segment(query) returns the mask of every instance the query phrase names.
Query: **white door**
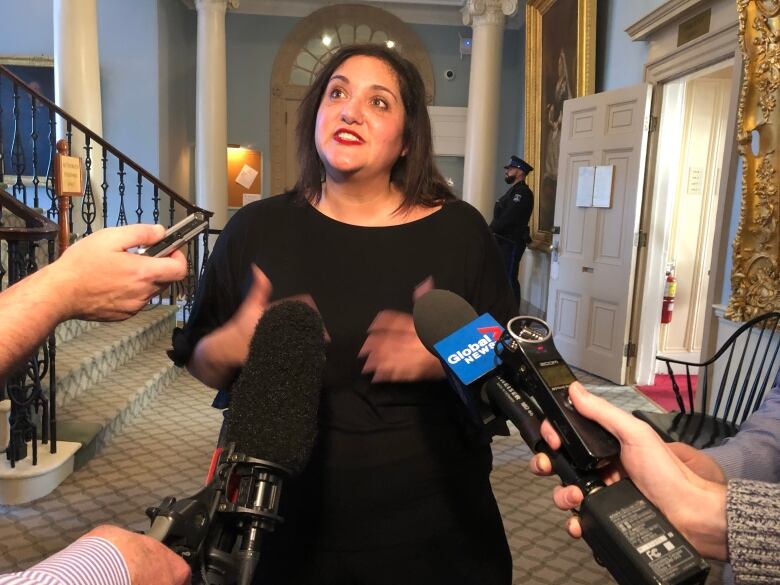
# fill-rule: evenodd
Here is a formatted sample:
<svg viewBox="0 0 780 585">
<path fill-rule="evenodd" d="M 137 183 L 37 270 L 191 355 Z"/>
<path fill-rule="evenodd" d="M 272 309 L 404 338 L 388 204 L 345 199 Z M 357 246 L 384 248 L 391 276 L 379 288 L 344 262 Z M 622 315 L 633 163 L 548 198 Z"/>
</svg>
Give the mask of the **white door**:
<svg viewBox="0 0 780 585">
<path fill-rule="evenodd" d="M 547 313 L 558 350 L 569 364 L 620 384 L 625 383 L 626 369 L 625 348 L 628 340 L 637 251 L 637 241 L 643 189 L 651 100 L 651 86 L 643 84 L 565 101 L 563 110 L 555 214 L 555 224 L 561 232 L 553 236 L 553 251 Z M 613 169 L 612 193 L 609 207 L 579 207 L 576 199 L 580 167 L 612 165 Z"/>
</svg>

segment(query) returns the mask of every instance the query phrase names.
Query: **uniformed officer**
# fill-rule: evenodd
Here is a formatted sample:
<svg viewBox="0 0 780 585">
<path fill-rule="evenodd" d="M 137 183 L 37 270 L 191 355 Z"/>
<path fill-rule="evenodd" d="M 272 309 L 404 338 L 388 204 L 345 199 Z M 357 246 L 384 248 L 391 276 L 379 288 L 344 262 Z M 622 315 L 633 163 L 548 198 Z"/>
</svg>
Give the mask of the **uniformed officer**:
<svg viewBox="0 0 780 585">
<path fill-rule="evenodd" d="M 510 281 L 518 306 L 520 301 L 520 288 L 518 280 L 519 263 L 527 244 L 531 241 L 528 223 L 531 217 L 534 203 L 534 194 L 525 182 L 526 175 L 533 170 L 532 166 L 517 156 L 511 156 L 509 162 L 505 167 L 505 181 L 511 185 L 507 192 L 495 203 L 494 214 L 490 227 L 493 233 L 504 258 L 506 271 Z"/>
</svg>

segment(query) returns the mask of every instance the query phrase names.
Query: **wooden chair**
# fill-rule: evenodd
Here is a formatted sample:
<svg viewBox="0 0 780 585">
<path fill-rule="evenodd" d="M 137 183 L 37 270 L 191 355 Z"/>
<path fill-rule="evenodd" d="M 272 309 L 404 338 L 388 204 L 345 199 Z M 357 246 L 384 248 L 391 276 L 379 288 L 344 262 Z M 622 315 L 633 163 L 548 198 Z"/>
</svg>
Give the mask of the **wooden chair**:
<svg viewBox="0 0 780 585">
<path fill-rule="evenodd" d="M 658 356 L 658 360 L 666 363 L 679 411 L 664 413 L 636 410 L 633 414 L 653 427 L 666 442 L 679 441 L 700 448 L 715 446 L 738 431 L 740 425 L 761 403 L 766 392 L 770 388 L 780 364 L 780 332 L 777 327 L 780 322 L 780 312 L 771 312 L 753 318 L 740 326 L 711 358 L 701 363 L 695 363 Z M 708 402 L 708 383 L 711 378 L 720 381 L 714 405 L 709 414 L 694 411 L 692 369 L 694 374 L 698 373 L 698 390 L 701 394 L 701 403 L 706 409 Z M 685 367 L 685 377 L 689 408 L 685 406 L 677 379 L 683 375 L 673 373 L 672 364 Z"/>
</svg>

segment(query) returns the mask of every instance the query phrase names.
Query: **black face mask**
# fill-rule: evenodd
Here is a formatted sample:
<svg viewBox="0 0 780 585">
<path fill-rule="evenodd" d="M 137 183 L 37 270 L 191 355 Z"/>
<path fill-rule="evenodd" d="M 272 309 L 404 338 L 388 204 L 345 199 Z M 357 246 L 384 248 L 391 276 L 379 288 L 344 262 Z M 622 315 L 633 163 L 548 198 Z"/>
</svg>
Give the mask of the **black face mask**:
<svg viewBox="0 0 780 585">
<path fill-rule="evenodd" d="M 513 184 L 515 180 L 512 176 L 505 176 L 505 179 L 504 179 L 507 184 Z"/>
</svg>

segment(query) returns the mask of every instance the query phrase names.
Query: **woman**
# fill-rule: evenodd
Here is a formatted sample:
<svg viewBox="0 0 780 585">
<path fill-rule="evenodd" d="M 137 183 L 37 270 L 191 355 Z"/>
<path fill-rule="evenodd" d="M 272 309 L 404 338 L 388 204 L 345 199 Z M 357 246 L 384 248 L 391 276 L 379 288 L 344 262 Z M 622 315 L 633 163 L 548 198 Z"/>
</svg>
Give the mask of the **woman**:
<svg viewBox="0 0 780 585">
<path fill-rule="evenodd" d="M 379 45 L 354 45 L 339 50 L 323 68 L 300 106 L 298 134 L 301 174 L 294 191 L 243 207 L 224 229 L 210 259 L 189 324 L 175 340 L 176 353 L 194 375 L 215 388 L 227 388 L 244 361 L 256 323 L 268 301 L 300 294 L 312 296 L 330 337 L 323 384 L 318 445 L 304 474 L 285 490 L 285 525 L 267 541 L 275 550 L 262 555 L 260 583 L 508 584 L 511 580 L 511 561 L 500 517 L 488 480 L 492 461 L 488 438 L 467 422 L 455 393 L 447 386 L 439 362 L 425 350 L 415 333 L 410 313 L 420 283 L 450 289 L 499 320 L 508 318 L 512 300 L 499 258 L 483 219 L 476 210 L 454 198 L 433 163 L 431 134 L 422 80 L 412 64 Z"/>
</svg>

